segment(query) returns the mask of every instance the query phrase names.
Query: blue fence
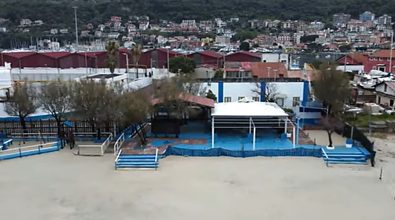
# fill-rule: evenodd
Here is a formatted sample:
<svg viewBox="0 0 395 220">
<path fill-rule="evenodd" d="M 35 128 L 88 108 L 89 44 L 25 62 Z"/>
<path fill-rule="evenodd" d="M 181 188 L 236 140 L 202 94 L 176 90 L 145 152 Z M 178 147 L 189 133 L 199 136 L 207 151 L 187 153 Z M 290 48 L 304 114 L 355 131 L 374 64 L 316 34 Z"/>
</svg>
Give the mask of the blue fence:
<svg viewBox="0 0 395 220">
<path fill-rule="evenodd" d="M 321 149 L 317 148 L 318 149 L 311 149 L 302 147 L 290 149 L 269 149 L 250 151 L 245 151 L 229 150 L 221 148 L 215 148 L 206 150 L 196 149 L 188 149 L 173 147 L 169 147 L 164 154 L 164 156 L 168 156 L 172 155 L 177 156 L 184 156 L 207 157 L 216 157 L 220 156 L 237 157 L 255 157 L 259 156 L 274 157 L 281 157 L 285 156 L 298 157 L 316 157 L 321 158 L 322 154 Z"/>
<path fill-rule="evenodd" d="M 18 158 L 24 157 L 41 154 L 59 151 L 60 147 L 60 142 L 56 142 L 52 144 L 44 147 L 45 144 L 18 148 L 12 149 L 13 150 L 0 151 L 0 160 L 4 160 Z"/>
</svg>

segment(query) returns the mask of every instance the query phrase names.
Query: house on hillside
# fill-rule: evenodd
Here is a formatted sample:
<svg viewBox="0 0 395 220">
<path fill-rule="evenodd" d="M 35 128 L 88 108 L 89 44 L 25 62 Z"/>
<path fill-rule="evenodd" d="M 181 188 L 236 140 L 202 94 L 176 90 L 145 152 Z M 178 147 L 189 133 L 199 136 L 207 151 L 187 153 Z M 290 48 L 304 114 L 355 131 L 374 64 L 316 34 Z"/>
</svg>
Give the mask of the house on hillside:
<svg viewBox="0 0 395 220">
<path fill-rule="evenodd" d="M 395 97 L 395 81 L 386 81 L 377 85 L 375 89 L 377 98 L 376 99 L 376 103 L 383 106 L 391 107 L 395 107 L 394 105 Z"/>
<path fill-rule="evenodd" d="M 367 54 L 359 53 L 351 53 L 341 57 L 337 60 L 337 62 L 339 65 L 338 69 L 339 69 L 346 72 L 351 72 L 360 73 L 365 72 L 365 65 L 367 65 L 369 60 L 369 58 Z"/>
<path fill-rule="evenodd" d="M 395 50 L 392 50 L 392 54 L 391 55 L 391 50 L 380 50 L 376 52 L 369 56 L 369 60 L 365 66 L 365 72 L 368 72 L 372 70 L 379 70 L 385 72 L 394 72 L 395 58 Z"/>
</svg>

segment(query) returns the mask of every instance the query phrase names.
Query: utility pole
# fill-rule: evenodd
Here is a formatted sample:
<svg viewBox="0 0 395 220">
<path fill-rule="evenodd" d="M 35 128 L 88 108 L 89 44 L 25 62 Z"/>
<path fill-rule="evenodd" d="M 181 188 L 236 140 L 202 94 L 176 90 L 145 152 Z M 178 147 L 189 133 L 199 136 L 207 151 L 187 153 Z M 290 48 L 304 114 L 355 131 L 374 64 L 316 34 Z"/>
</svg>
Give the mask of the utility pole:
<svg viewBox="0 0 395 220">
<path fill-rule="evenodd" d="M 392 67 L 393 51 L 393 45 L 394 31 L 391 31 L 390 51 L 390 60 L 389 67 L 389 71 L 391 74 L 393 69 Z"/>
<path fill-rule="evenodd" d="M 77 11 L 77 7 L 75 6 L 73 6 L 74 11 L 75 23 L 75 31 L 76 45 L 77 51 L 79 47 L 78 34 L 78 24 Z"/>
</svg>

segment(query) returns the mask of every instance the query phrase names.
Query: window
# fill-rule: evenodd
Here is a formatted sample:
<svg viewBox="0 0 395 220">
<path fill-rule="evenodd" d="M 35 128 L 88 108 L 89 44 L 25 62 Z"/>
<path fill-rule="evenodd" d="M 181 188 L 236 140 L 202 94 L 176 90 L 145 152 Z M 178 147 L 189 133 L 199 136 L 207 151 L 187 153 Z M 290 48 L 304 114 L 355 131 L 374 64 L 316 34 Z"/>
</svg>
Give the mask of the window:
<svg viewBox="0 0 395 220">
<path fill-rule="evenodd" d="M 238 97 L 238 101 L 239 101 L 245 98 L 246 97 Z"/>
<path fill-rule="evenodd" d="M 225 97 L 224 100 L 224 102 L 231 102 L 231 97 Z"/>
<path fill-rule="evenodd" d="M 381 97 L 379 95 L 378 100 L 378 104 L 381 104 Z"/>
<path fill-rule="evenodd" d="M 389 104 L 391 107 L 394 106 L 394 100 L 391 99 Z"/>
<path fill-rule="evenodd" d="M 380 65 L 379 67 L 378 65 L 378 70 L 381 71 L 385 72 L 385 65 Z"/>
<path fill-rule="evenodd" d="M 293 97 L 293 107 L 295 107 L 299 105 L 300 101 L 300 97 Z"/>
<path fill-rule="evenodd" d="M 387 92 L 387 84 L 384 84 L 384 92 Z"/>
<path fill-rule="evenodd" d="M 253 101 L 258 102 L 260 101 L 258 96 L 254 96 L 256 97 L 252 97 Z"/>
</svg>

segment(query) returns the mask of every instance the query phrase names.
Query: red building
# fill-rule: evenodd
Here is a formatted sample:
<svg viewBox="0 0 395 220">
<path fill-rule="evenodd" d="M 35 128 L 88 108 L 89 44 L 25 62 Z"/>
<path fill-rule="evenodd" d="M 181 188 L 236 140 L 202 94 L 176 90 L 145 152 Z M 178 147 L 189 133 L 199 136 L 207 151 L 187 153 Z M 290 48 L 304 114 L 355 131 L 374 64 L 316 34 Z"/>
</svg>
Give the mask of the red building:
<svg viewBox="0 0 395 220">
<path fill-rule="evenodd" d="M 262 58 L 260 54 L 244 51 L 239 51 L 225 56 L 225 62 L 261 62 Z"/>
<path fill-rule="evenodd" d="M 183 56 L 183 55 L 173 51 L 167 49 L 161 48 L 157 49 L 155 49 L 149 50 L 143 53 L 140 58 L 139 63 L 139 65 L 142 65 L 148 68 L 152 67 L 157 68 L 167 68 L 168 57 L 170 60 L 170 58 L 179 56 Z"/>
<path fill-rule="evenodd" d="M 44 53 L 33 53 L 33 54 L 20 58 L 21 66 L 25 68 L 47 67 L 50 68 L 57 68 L 58 66 L 57 58 L 55 58 L 51 56 L 49 56 Z"/>
<path fill-rule="evenodd" d="M 364 70 L 364 72 L 368 73 L 372 70 L 378 70 L 386 72 L 394 72 L 395 68 L 395 50 L 392 51 L 392 63 L 391 61 L 391 57 L 390 50 L 380 50 L 370 55 L 366 54 L 356 53 L 349 54 L 338 59 L 337 62 L 341 65 L 362 65 Z M 390 65 L 392 65 L 392 68 L 390 68 Z"/>
<path fill-rule="evenodd" d="M 76 53 L 64 52 L 46 52 L 42 53 L 32 52 L 9 52 L 0 54 L 0 64 L 4 65 L 5 62 L 11 63 L 11 68 L 22 68 L 27 67 L 36 68 L 40 67 L 61 68 L 107 68 L 107 51 L 99 51 L 97 52 L 80 52 Z M 165 49 L 152 49 L 142 53 L 139 62 L 140 68 L 148 68 L 152 67 L 157 68 L 167 68 L 168 58 L 184 55 Z M 126 49 L 123 48 L 119 50 L 118 59 L 118 68 L 126 68 L 127 61 L 131 67 L 133 64 L 133 58 L 130 52 Z"/>
<path fill-rule="evenodd" d="M 392 57 L 391 54 L 391 50 L 380 50 L 370 55 L 368 60 L 366 64 L 365 65 L 365 72 L 369 72 L 371 70 L 378 70 L 386 72 L 394 72 L 395 58 L 395 52 L 393 49 L 392 52 Z"/>
<path fill-rule="evenodd" d="M 223 66 L 224 60 L 224 56 L 221 54 L 214 51 L 202 51 L 200 52 L 196 52 L 189 55 L 187 56 L 192 59 L 193 59 L 197 67 L 201 66 L 217 68 L 222 68 Z"/>
<path fill-rule="evenodd" d="M 4 62 L 11 63 L 11 68 L 21 68 L 25 67 L 22 64 L 22 58 L 35 54 L 35 52 L 11 52 L 7 53 L 3 53 L 1 54 L 2 60 L 2 65 Z"/>
<path fill-rule="evenodd" d="M 94 58 L 90 57 L 87 53 L 70 53 L 69 55 L 65 56 L 59 58 L 59 68 L 65 69 L 70 68 L 88 68 L 93 67 L 93 62 Z"/>
</svg>

